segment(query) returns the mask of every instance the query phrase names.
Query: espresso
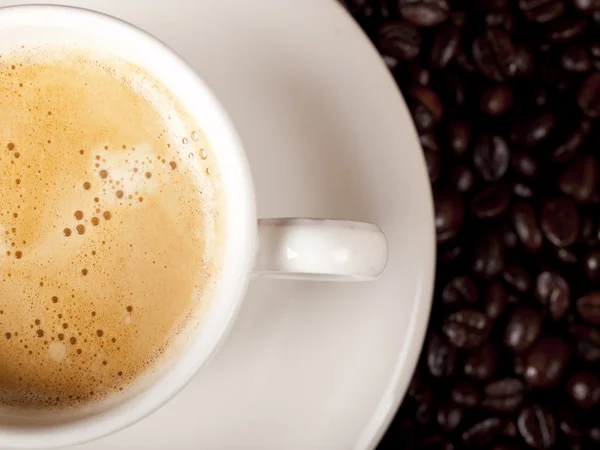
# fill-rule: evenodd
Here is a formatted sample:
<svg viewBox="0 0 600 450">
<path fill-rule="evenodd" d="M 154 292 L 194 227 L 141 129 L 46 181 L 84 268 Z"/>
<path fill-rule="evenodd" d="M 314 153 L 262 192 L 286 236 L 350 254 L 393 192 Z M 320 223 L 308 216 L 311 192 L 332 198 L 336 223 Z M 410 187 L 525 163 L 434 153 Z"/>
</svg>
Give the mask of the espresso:
<svg viewBox="0 0 600 450">
<path fill-rule="evenodd" d="M 21 48 L 0 58 L 0 234 L 0 405 L 41 409 L 71 407 L 105 400 L 134 384 L 161 365 L 187 331 L 201 323 L 201 313 L 210 300 L 219 265 L 223 219 L 218 212 L 221 199 L 217 166 L 202 132 L 163 86 L 140 68 L 125 62 L 72 50 Z"/>
</svg>

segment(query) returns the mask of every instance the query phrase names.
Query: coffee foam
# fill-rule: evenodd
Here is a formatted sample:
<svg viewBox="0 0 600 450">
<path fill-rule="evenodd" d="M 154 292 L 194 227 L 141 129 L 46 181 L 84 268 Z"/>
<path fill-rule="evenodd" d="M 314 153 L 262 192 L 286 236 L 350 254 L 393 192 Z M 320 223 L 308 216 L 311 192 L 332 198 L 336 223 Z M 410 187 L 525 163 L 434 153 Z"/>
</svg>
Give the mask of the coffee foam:
<svg viewBox="0 0 600 450">
<path fill-rule="evenodd" d="M 223 223 L 219 175 L 210 147 L 200 130 L 158 82 L 140 68 L 118 60 L 73 50 L 22 49 L 0 57 L 0 109 L 5 120 L 0 128 L 0 229 L 0 348 L 0 405 L 48 410 L 102 402 L 129 388 L 162 366 L 196 325 L 211 296 L 221 256 Z"/>
</svg>

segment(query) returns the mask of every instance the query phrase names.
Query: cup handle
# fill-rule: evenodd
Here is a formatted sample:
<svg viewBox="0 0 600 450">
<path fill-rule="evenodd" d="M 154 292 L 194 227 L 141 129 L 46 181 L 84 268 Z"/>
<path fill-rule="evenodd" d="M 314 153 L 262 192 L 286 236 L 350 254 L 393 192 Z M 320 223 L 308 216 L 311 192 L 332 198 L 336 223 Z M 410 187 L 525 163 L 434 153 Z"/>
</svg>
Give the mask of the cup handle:
<svg viewBox="0 0 600 450">
<path fill-rule="evenodd" d="M 281 218 L 277 219 L 258 219 L 258 251 L 254 273 L 279 278 L 313 280 L 344 281 L 363 281 L 376 279 L 383 271 L 388 261 L 388 245 L 386 236 L 378 226 L 369 223 L 339 220 L 296 218 Z"/>
</svg>

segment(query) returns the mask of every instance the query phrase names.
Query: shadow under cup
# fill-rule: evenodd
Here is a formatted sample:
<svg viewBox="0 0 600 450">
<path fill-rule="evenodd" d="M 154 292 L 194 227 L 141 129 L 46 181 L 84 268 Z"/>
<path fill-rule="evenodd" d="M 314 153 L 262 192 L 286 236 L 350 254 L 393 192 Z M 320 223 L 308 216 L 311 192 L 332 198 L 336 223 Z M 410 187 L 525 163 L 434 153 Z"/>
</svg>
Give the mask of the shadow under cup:
<svg viewBox="0 0 600 450">
<path fill-rule="evenodd" d="M 20 6 L 0 8 L 0 52 L 20 46 L 67 46 L 121 59 L 145 69 L 165 86 L 203 131 L 214 152 L 219 170 L 225 202 L 220 213 L 225 216 L 225 246 L 212 301 L 204 313 L 201 325 L 193 331 L 185 346 L 178 352 L 176 357 L 159 367 L 152 376 L 152 382 L 144 387 L 128 389 L 114 401 L 101 406 L 48 413 L 30 413 L 0 412 L 0 447 L 27 448 L 57 447 L 94 439 L 132 424 L 158 408 L 176 394 L 215 351 L 232 323 L 245 292 L 255 257 L 256 221 L 254 194 L 250 173 L 242 146 L 227 116 L 209 90 L 181 58 L 158 40 L 129 24 L 103 14 L 75 8 L 58 6 Z"/>
</svg>

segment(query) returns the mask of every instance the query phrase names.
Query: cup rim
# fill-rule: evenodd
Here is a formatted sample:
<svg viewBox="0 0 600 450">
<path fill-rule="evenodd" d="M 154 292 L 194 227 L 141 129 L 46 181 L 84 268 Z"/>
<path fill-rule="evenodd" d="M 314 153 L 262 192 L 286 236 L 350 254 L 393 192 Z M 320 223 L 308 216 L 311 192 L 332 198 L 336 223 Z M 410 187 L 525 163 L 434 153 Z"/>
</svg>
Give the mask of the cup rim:
<svg viewBox="0 0 600 450">
<path fill-rule="evenodd" d="M 236 155 L 238 175 L 242 178 L 239 183 L 236 201 L 236 230 L 243 232 L 238 236 L 231 236 L 235 242 L 230 245 L 231 218 L 227 216 L 226 237 L 226 250 L 222 267 L 229 281 L 236 280 L 227 286 L 222 279 L 218 284 L 223 290 L 217 289 L 212 302 L 225 302 L 220 296 L 226 296 L 230 299 L 223 308 L 227 311 L 218 324 L 211 339 L 211 345 L 194 354 L 194 346 L 177 356 L 168 378 L 164 373 L 146 389 L 122 404 L 88 417 L 49 426 L 0 426 L 0 447 L 8 445 L 14 448 L 49 448 L 77 444 L 93 440 L 112 433 L 131 425 L 155 411 L 167 402 L 186 386 L 200 368 L 211 358 L 222 343 L 239 311 L 250 279 L 256 251 L 257 224 L 254 191 L 250 170 L 240 138 L 223 107 L 199 75 L 172 49 L 156 37 L 128 22 L 106 14 L 88 9 L 64 5 L 30 4 L 0 7 L 0 28 L 11 20 L 36 17 L 50 23 L 57 19 L 78 20 L 77 28 L 83 28 L 88 22 L 119 31 L 123 39 L 144 40 L 158 56 L 165 59 L 193 85 L 197 94 L 210 103 L 211 110 L 217 114 L 220 127 L 227 132 L 227 140 Z M 228 216 L 232 209 L 228 197 L 225 202 Z M 10 26 L 19 26 L 17 22 L 10 22 Z"/>
</svg>

